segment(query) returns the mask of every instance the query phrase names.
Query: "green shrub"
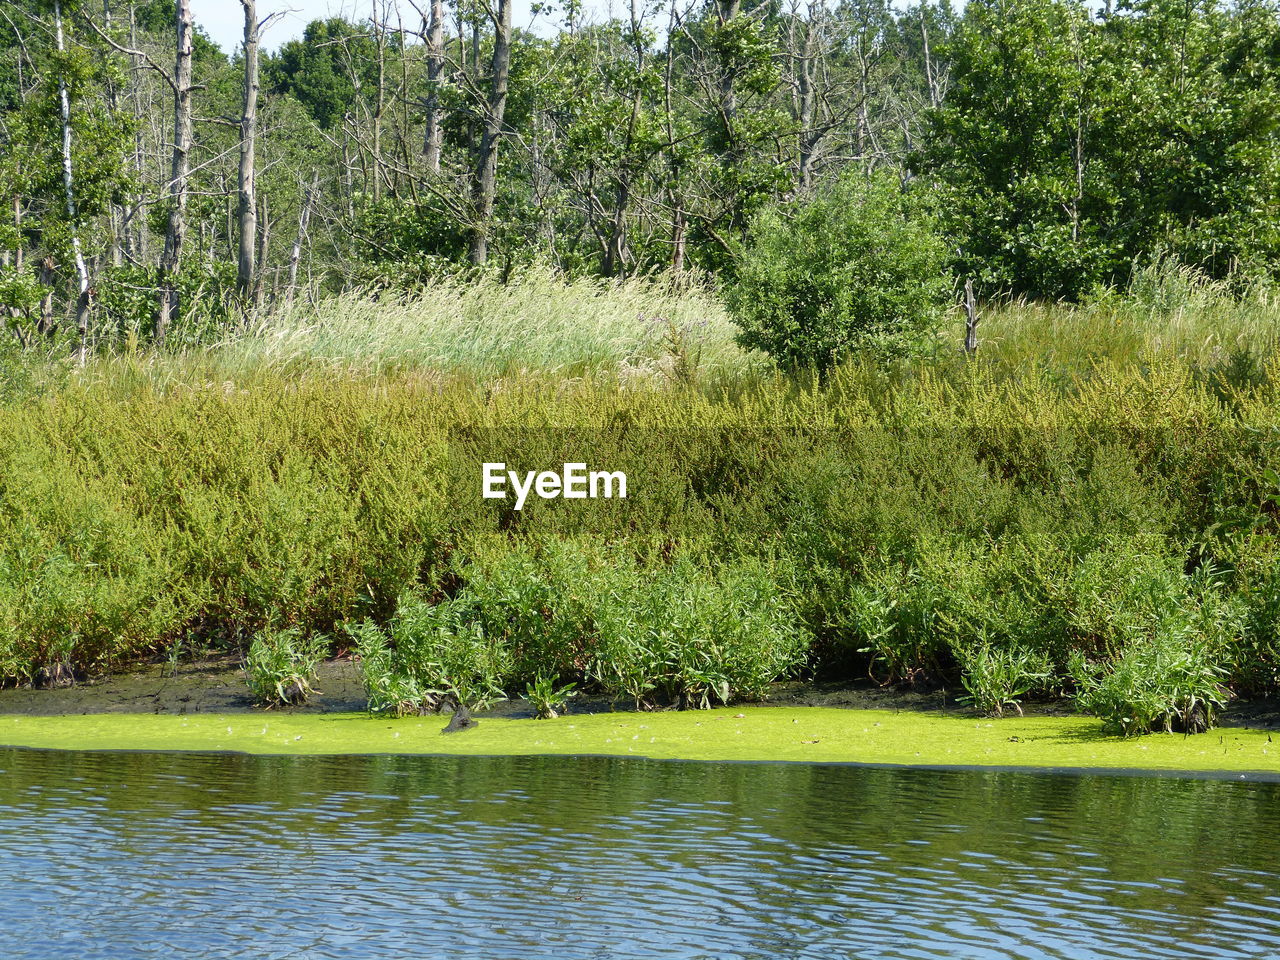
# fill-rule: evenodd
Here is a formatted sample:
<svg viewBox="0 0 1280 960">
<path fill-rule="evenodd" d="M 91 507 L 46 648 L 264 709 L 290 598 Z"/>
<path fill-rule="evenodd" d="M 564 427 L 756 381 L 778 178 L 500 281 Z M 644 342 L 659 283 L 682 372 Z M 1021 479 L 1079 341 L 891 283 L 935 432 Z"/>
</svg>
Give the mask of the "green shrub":
<svg viewBox="0 0 1280 960">
<path fill-rule="evenodd" d="M 1052 668 L 1042 654 L 1017 647 L 1003 647 L 984 642 L 974 647 L 957 647 L 954 652 L 962 672 L 962 685 L 968 694 L 959 701 L 972 703 L 975 709 L 988 716 L 1001 717 L 1006 706 L 1011 706 L 1021 716 L 1020 698 L 1039 686 L 1045 685 L 1052 677 Z"/>
<path fill-rule="evenodd" d="M 504 697 L 504 686 L 510 675 L 510 656 L 501 639 L 488 635 L 475 616 L 473 606 L 464 600 L 447 600 L 434 605 L 409 592 L 400 601 L 383 638 L 377 628 L 367 624 L 357 630 L 370 711 L 401 714 L 436 709 L 447 694 L 469 709 L 479 710 Z"/>
<path fill-rule="evenodd" d="M 737 698 L 760 699 L 770 685 L 803 662 L 809 641 L 769 569 L 755 564 L 725 564 L 718 569 L 701 567 L 684 557 L 665 569 L 651 570 L 630 577 L 622 590 L 616 582 L 598 585 L 594 621 L 598 636 L 590 675 L 606 692 L 630 696 L 640 706 L 670 701 L 684 708 L 705 708 Z"/>
<path fill-rule="evenodd" d="M 727 295 L 731 312 L 742 331 L 742 344 L 768 352 L 785 365 L 809 365 L 825 368 L 850 351 L 866 348 L 894 353 L 922 340 L 938 323 L 951 285 L 945 274 L 946 248 L 929 217 L 892 176 L 884 175 L 868 179 L 852 175 L 811 200 L 765 212 L 754 221 Z"/>
<path fill-rule="evenodd" d="M 1108 730 L 1128 736 L 1159 730 L 1170 732 L 1177 729 L 1190 733 L 1205 731 L 1214 725 L 1217 711 L 1224 705 L 1228 695 L 1222 684 L 1223 670 L 1214 663 L 1206 646 L 1185 635 L 1175 634 L 1141 640 L 1129 646 L 1119 658 L 1107 665 L 1092 664 L 1079 652 L 1074 655 L 1071 670 L 1078 688 L 1077 701 L 1081 709 L 1099 716 Z"/>
<path fill-rule="evenodd" d="M 297 705 L 306 702 L 315 691 L 312 685 L 317 667 L 328 653 L 327 639 L 319 635 L 306 636 L 299 628 L 275 629 L 268 628 L 258 632 L 251 643 L 244 667 L 249 688 L 259 703 L 268 706 Z"/>
</svg>

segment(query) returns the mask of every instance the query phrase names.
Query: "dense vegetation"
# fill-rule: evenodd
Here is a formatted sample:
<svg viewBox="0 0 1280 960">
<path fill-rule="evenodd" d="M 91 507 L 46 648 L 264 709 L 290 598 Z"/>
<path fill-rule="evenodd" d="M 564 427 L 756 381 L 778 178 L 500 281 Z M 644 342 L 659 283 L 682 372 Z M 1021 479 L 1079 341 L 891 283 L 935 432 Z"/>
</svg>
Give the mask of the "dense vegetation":
<svg viewBox="0 0 1280 960">
<path fill-rule="evenodd" d="M 783 378 L 723 340 L 730 325 L 712 306 L 682 342 L 652 335 L 648 319 L 666 295 L 632 285 L 612 316 L 600 291 L 589 324 L 633 324 L 629 351 L 602 357 L 572 326 L 591 283 L 565 288 L 558 338 L 532 328 L 525 362 L 503 345 L 500 290 L 492 289 L 494 326 L 474 339 L 499 345 L 490 357 L 404 354 L 385 365 L 375 333 L 367 354 L 301 330 L 288 356 L 244 352 L 236 343 L 162 359 L 104 358 L 83 367 L 12 360 L 0 455 L 0 672 L 10 680 L 57 679 L 174 649 L 258 649 L 252 659 L 291 678 L 267 699 L 301 693 L 314 640 L 363 652 L 375 707 L 420 710 L 448 691 L 476 702 L 533 688 L 550 694 L 570 683 L 647 703 L 698 705 L 761 695 L 773 679 L 800 671 L 949 687 L 993 713 L 1025 696 L 1073 692 L 1124 730 L 1202 725 L 1227 692 L 1269 695 L 1280 689 L 1280 478 L 1276 474 L 1280 379 L 1272 302 L 1240 303 L 1175 271 L 1124 297 L 1055 311 L 1012 305 L 988 317 L 992 338 L 976 359 L 957 351 L 954 320 L 930 353 L 894 361 L 847 361 L 818 380 Z M 627 500 L 531 500 L 523 510 L 478 496 L 482 461 L 538 470 L 577 460 L 628 473 Z M 430 330 L 449 298 L 431 294 L 397 308 Z M 580 364 L 537 354 L 543 337 L 584 346 Z M 1046 363 L 1035 337 L 1063 329 L 1062 352 Z M 719 365 L 704 370 L 691 360 L 705 345 Z"/>
<path fill-rule="evenodd" d="M 243 651 L 257 695 L 278 704 L 305 698 L 316 659 L 340 647 L 360 652 L 374 709 L 403 712 L 527 691 L 550 713 L 571 685 L 636 701 L 696 706 L 761 695 L 775 678 L 805 671 L 949 688 L 994 715 L 1032 696 L 1071 693 L 1119 732 L 1206 726 L 1230 693 L 1280 693 L 1280 478 L 1276 475 L 1280 227 L 1280 16 L 1272 0 L 1140 0 L 1095 10 L 1076 0 L 971 0 L 958 15 L 944 0 L 895 9 L 880 0 L 747 7 L 735 0 L 634 4 L 625 19 L 590 24 L 575 2 L 554 31 L 513 28 L 511 2 L 426 4 L 419 24 L 376 2 L 367 20 L 321 20 L 274 53 L 259 52 L 257 4 L 245 1 L 245 44 L 230 58 L 198 30 L 186 1 L 4 0 L 0 52 L 0 304 L 8 329 L 0 359 L 0 682 L 52 682 L 191 646 Z M 479 497 L 481 461 L 536 470 L 584 460 L 631 478 L 626 501 L 532 502 L 522 511 Z M 971 326 L 964 354 L 954 309 L 963 288 Z"/>
</svg>

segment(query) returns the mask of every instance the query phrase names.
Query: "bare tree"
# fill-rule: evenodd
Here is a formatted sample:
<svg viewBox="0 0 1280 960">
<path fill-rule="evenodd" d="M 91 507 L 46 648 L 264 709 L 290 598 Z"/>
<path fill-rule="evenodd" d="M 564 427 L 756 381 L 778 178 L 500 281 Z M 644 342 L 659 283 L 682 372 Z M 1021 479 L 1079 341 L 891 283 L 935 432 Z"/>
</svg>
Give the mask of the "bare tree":
<svg viewBox="0 0 1280 960">
<path fill-rule="evenodd" d="M 255 266 L 255 249 L 257 228 L 256 209 L 256 181 L 255 158 L 257 127 L 257 108 L 259 92 L 259 65 L 258 61 L 259 29 L 255 0 L 240 0 L 244 15 L 244 91 L 243 108 L 240 126 L 240 151 L 238 180 L 239 252 L 237 270 L 237 291 L 244 302 L 252 295 Z"/>
<path fill-rule="evenodd" d="M 494 26 L 494 45 L 491 63 L 490 88 L 485 110 L 482 138 L 473 182 L 472 195 L 475 214 L 468 258 L 472 264 L 482 265 L 487 261 L 489 232 L 494 208 L 499 141 L 502 135 L 507 96 L 511 53 L 512 15 L 512 0 L 497 0 L 497 8 L 486 2 L 485 8 Z"/>
<path fill-rule="evenodd" d="M 301 258 L 303 246 L 306 238 L 314 199 L 318 189 L 318 175 L 305 191 L 299 218 L 298 230 L 291 252 L 288 270 L 288 282 L 286 290 L 286 305 L 291 307 L 296 291 L 298 266 Z"/>
<path fill-rule="evenodd" d="M 425 38 L 427 49 L 427 69 L 428 91 L 424 105 L 425 113 L 424 158 L 428 174 L 438 175 L 440 171 L 440 162 L 443 139 L 442 114 L 440 103 L 439 89 L 444 73 L 443 0 L 432 0 L 429 20 L 426 25 Z"/>
<path fill-rule="evenodd" d="M 172 85 L 174 93 L 174 138 L 169 187 L 169 208 L 164 247 L 160 263 L 160 298 L 155 327 L 155 340 L 162 345 L 170 325 L 177 316 L 180 307 L 176 279 L 187 228 L 186 211 L 192 140 L 192 82 L 193 22 L 189 0 L 175 0 L 176 56 Z"/>
</svg>

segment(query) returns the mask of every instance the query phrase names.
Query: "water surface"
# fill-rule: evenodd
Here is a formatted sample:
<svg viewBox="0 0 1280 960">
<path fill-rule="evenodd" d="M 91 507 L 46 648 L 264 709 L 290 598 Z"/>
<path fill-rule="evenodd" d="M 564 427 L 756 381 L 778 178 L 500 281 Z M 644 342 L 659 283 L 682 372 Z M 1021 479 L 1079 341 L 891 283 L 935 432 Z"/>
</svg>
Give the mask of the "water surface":
<svg viewBox="0 0 1280 960">
<path fill-rule="evenodd" d="M 278 758 L 149 754 L 83 754 L 0 750 L 0 958 L 397 958 L 439 956 L 509 960 L 589 958 L 1153 958 L 1273 958 L 1280 954 L 1280 784 L 1161 778 L 928 771 L 827 766 L 694 764 L 599 758 Z"/>
</svg>

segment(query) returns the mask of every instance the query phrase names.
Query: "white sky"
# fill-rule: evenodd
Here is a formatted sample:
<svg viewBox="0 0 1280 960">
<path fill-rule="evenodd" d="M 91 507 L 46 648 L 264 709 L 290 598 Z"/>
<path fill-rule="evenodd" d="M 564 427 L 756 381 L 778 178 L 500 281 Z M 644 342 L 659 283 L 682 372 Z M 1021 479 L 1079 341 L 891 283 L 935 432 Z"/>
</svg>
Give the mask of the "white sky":
<svg viewBox="0 0 1280 960">
<path fill-rule="evenodd" d="M 358 22 L 368 16 L 371 8 L 369 0 L 258 0 L 258 16 L 260 20 L 272 13 L 281 12 L 284 16 L 273 22 L 261 38 L 264 48 L 274 50 L 287 41 L 300 37 L 309 21 L 341 15 Z M 194 20 L 230 55 L 239 45 L 243 36 L 242 8 L 237 0 L 191 0 Z M 513 18 L 516 26 L 527 28 L 531 25 L 530 0 L 515 0 Z M 409 0 L 398 0 L 406 28 L 417 25 L 418 16 Z M 596 11 L 597 18 L 612 6 L 623 9 L 618 0 L 587 0 L 586 9 Z M 563 15 L 557 12 L 541 14 L 538 21 L 544 31 L 559 25 Z M 430 0 L 418 0 L 418 7 L 427 8 Z"/>
</svg>

